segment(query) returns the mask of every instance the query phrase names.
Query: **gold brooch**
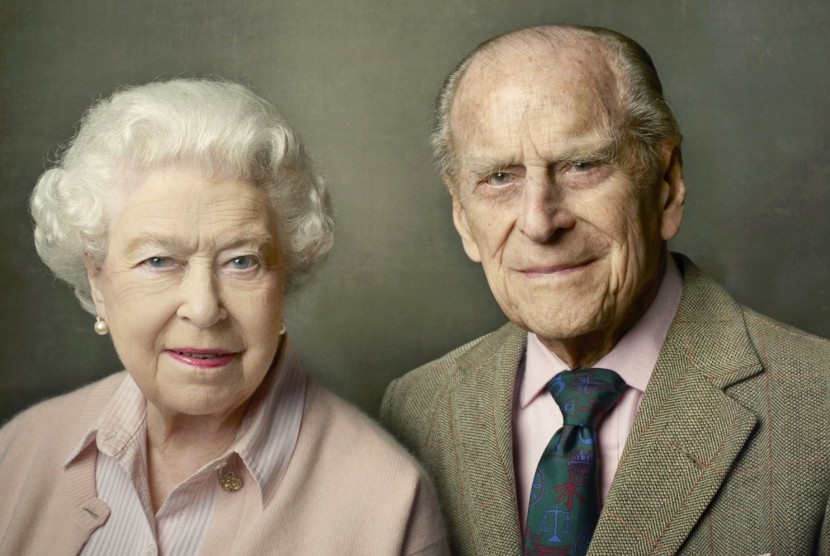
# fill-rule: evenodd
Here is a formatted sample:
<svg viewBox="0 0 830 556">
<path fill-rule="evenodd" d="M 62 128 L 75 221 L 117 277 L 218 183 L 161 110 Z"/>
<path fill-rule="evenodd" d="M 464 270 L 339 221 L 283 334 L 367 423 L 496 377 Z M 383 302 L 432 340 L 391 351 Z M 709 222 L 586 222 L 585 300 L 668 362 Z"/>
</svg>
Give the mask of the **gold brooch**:
<svg viewBox="0 0 830 556">
<path fill-rule="evenodd" d="M 237 492 L 242 488 L 243 482 L 240 476 L 236 473 L 232 471 L 220 472 L 219 477 L 219 485 L 227 492 Z"/>
</svg>

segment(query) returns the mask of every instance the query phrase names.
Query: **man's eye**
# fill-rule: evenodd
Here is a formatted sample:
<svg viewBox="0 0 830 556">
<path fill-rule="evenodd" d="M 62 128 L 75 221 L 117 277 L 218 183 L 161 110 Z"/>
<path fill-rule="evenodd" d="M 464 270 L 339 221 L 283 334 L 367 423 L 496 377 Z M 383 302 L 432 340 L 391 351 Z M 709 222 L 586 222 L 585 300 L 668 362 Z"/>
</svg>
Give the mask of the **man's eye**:
<svg viewBox="0 0 830 556">
<path fill-rule="evenodd" d="M 173 266 L 174 262 L 172 258 L 168 257 L 159 256 L 155 256 L 144 260 L 142 264 L 148 267 L 158 269 L 167 268 Z"/>
<path fill-rule="evenodd" d="M 580 172 L 584 172 L 592 169 L 597 165 L 590 162 L 575 162 L 570 165 L 575 171 Z"/>
<path fill-rule="evenodd" d="M 504 186 L 510 183 L 513 179 L 513 174 L 506 172 L 496 172 L 487 177 L 487 181 L 490 185 L 497 186 Z"/>
<path fill-rule="evenodd" d="M 255 267 L 259 265 L 259 260 L 257 257 L 250 255 L 244 255 L 242 256 L 234 257 L 230 262 L 230 266 L 235 269 L 239 270 L 243 270 L 250 269 Z"/>
</svg>

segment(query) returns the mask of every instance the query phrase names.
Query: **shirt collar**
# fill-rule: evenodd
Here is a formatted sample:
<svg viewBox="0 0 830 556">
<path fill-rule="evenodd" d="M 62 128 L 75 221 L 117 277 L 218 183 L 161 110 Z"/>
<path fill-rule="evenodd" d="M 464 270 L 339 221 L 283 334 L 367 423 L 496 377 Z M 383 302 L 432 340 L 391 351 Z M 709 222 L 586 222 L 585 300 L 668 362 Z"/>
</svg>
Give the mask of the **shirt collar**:
<svg viewBox="0 0 830 556">
<path fill-rule="evenodd" d="M 263 502 L 268 498 L 279 477 L 287 466 L 297 442 L 305 400 L 306 378 L 293 347 L 284 336 L 279 354 L 270 374 L 264 395 L 255 395 L 242 422 L 237 438 L 231 450 L 239 455 L 248 470 L 258 483 Z"/>
<path fill-rule="evenodd" d="M 664 274 L 656 297 L 642 316 L 620 339 L 610 352 L 604 356 L 593 366 L 599 368 L 607 368 L 616 371 L 626 382 L 628 386 L 644 392 L 655 366 L 664 341 L 679 304 L 682 287 L 682 278 L 673 258 L 669 255 Z M 561 371 L 569 369 L 568 365 L 542 344 L 541 340 L 533 333 L 529 331 L 525 359 L 525 368 L 519 392 L 519 404 L 523 409 L 544 390 L 548 381 Z"/>
<path fill-rule="evenodd" d="M 234 442 L 225 454 L 204 466 L 219 469 L 236 453 L 258 485 L 263 504 L 270 494 L 283 470 L 287 467 L 297 442 L 305 399 L 305 376 L 294 349 L 284 337 L 278 354 L 265 380 L 251 400 Z M 117 458 L 137 434 L 144 434 L 146 427 L 146 399 L 133 379 L 127 374 L 97 419 L 84 434 L 64 462 L 64 466 L 70 465 L 87 446 L 94 442 L 99 452 Z"/>
<path fill-rule="evenodd" d="M 94 442 L 98 451 L 112 457 L 117 457 L 136 434 L 143 434 L 146 414 L 146 399 L 130 375 L 125 373 L 125 377 L 101 412 L 98 417 L 82 436 L 80 440 L 64 462 L 64 466 L 68 466 L 87 446 Z"/>
</svg>

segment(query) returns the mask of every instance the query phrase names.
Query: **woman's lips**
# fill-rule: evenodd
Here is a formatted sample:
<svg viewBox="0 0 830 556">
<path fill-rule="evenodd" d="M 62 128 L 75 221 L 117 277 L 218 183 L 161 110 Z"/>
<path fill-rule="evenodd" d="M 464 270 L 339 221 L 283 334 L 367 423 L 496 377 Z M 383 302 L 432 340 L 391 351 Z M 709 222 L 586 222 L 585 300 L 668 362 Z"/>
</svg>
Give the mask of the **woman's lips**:
<svg viewBox="0 0 830 556">
<path fill-rule="evenodd" d="M 177 361 L 190 366 L 201 368 L 213 368 L 225 366 L 231 362 L 237 354 L 226 350 L 216 349 L 190 348 L 175 348 L 166 350 L 169 356 Z"/>
</svg>

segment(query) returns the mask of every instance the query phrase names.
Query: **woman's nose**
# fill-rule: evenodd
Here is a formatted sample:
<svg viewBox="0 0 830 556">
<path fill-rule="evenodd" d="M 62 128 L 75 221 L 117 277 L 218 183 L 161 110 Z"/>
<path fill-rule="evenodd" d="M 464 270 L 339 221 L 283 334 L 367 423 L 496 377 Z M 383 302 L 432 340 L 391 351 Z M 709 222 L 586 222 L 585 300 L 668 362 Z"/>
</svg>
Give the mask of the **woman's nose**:
<svg viewBox="0 0 830 556">
<path fill-rule="evenodd" d="M 177 314 L 181 318 L 187 319 L 200 328 L 209 328 L 226 317 L 227 313 L 222 303 L 220 293 L 215 274 L 212 268 L 207 265 L 196 265 L 190 264 L 186 270 L 184 278 L 180 284 L 180 291 L 181 301 Z"/>
</svg>

